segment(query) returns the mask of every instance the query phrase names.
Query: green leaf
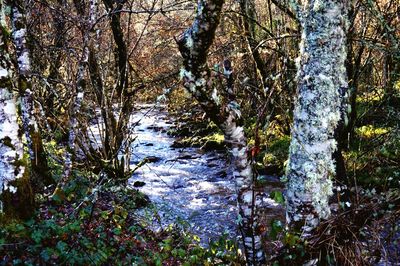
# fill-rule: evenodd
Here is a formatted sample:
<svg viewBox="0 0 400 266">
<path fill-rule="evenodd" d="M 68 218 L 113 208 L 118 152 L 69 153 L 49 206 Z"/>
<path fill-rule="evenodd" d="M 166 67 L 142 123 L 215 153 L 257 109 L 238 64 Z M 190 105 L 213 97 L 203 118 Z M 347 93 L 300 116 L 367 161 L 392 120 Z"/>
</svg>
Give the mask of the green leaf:
<svg viewBox="0 0 400 266">
<path fill-rule="evenodd" d="M 31 237 L 34 242 L 38 244 L 38 243 L 42 242 L 41 241 L 44 237 L 43 231 L 39 230 L 36 230 L 32 232 Z"/>
<path fill-rule="evenodd" d="M 279 220 L 272 220 L 271 223 L 271 230 L 269 236 L 270 234 L 271 239 L 276 240 L 278 233 L 282 232 L 283 230 L 283 226 L 281 221 Z"/>
<path fill-rule="evenodd" d="M 274 200 L 275 201 L 280 204 L 284 204 L 285 203 L 283 195 L 281 191 L 272 191 L 270 194 L 270 198 Z"/>
<path fill-rule="evenodd" d="M 59 241 L 56 246 L 57 249 L 61 252 L 65 252 L 67 250 L 68 246 L 65 242 L 61 241 Z"/>
<path fill-rule="evenodd" d="M 183 249 L 179 248 L 178 251 L 178 255 L 180 258 L 184 258 L 186 255 L 186 251 Z"/>
<path fill-rule="evenodd" d="M 115 235 L 120 235 L 122 232 L 123 231 L 119 228 L 115 228 L 114 227 L 113 232 Z"/>
</svg>

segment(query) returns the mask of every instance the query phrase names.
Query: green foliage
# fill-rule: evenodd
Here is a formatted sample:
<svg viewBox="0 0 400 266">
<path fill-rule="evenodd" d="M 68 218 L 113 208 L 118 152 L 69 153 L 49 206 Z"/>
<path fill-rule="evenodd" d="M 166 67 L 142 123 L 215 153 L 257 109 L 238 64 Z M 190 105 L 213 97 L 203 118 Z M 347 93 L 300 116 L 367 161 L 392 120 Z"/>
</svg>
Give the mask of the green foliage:
<svg viewBox="0 0 400 266">
<path fill-rule="evenodd" d="M 288 158 L 288 154 L 290 142 L 290 137 L 285 135 L 275 139 L 268 143 L 266 148 L 267 152 L 263 154 L 262 161 L 266 168 L 270 170 L 271 174 L 275 174 L 282 175 L 284 171 L 285 165 Z"/>
<path fill-rule="evenodd" d="M 281 225 L 273 220 L 272 225 L 278 233 L 283 234 L 283 238 L 282 241 L 283 247 L 280 251 L 278 256 L 273 258 L 271 262 L 272 265 L 302 265 L 310 258 L 306 252 L 307 248 L 307 242 L 302 241 L 299 234 L 291 232 L 284 231 Z"/>
<path fill-rule="evenodd" d="M 276 202 L 280 204 L 284 204 L 285 202 L 283 195 L 281 191 L 273 191 L 270 193 L 270 197 Z"/>
<path fill-rule="evenodd" d="M 345 153 L 345 157 L 349 174 L 354 173 L 357 183 L 365 187 L 373 187 L 384 190 L 393 187 L 397 187 L 400 180 L 399 162 L 398 159 L 400 156 L 400 139 L 398 129 L 387 127 L 378 127 L 369 125 L 361 127 L 356 130 L 357 134 L 357 139 L 349 152 Z"/>
<path fill-rule="evenodd" d="M 57 142 L 53 140 L 46 142 L 43 143 L 44 147 L 48 154 L 52 155 L 51 156 L 47 156 L 50 173 L 54 180 L 58 182 L 60 179 L 62 174 L 63 168 L 62 164 L 60 163 L 61 159 L 64 155 L 64 149 L 57 145 Z"/>
<path fill-rule="evenodd" d="M 279 220 L 272 220 L 271 223 L 271 227 L 269 235 L 269 237 L 273 240 L 277 239 L 278 234 L 280 234 L 284 229 L 282 222 Z"/>
<path fill-rule="evenodd" d="M 390 128 L 376 127 L 373 125 L 367 125 L 356 129 L 356 133 L 362 138 L 369 139 L 377 137 L 381 135 L 386 134 L 391 130 Z"/>
</svg>

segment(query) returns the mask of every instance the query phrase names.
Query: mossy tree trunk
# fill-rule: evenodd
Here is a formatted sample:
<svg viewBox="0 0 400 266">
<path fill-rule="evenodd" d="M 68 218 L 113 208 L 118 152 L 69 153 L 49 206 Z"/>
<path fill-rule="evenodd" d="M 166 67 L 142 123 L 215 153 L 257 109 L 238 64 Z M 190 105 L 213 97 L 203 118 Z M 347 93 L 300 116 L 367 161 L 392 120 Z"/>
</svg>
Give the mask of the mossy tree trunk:
<svg viewBox="0 0 400 266">
<path fill-rule="evenodd" d="M 31 170 L 32 180 L 35 184 L 35 190 L 40 191 L 43 185 L 48 185 L 54 183 L 49 173 L 46 154 L 43 146 L 41 134 L 35 119 L 31 71 L 32 73 L 30 54 L 27 35 L 26 21 L 23 2 L 21 1 L 11 1 L 12 17 L 12 37 L 15 47 L 17 60 L 18 80 L 18 89 L 21 101 L 21 115 L 23 127 L 27 143 L 31 164 Z"/>
<path fill-rule="evenodd" d="M 3 0 L 0 0 L 0 216 L 4 215 L 8 218 L 20 218 L 25 219 L 31 216 L 34 209 L 34 199 L 29 177 L 29 172 L 23 158 L 23 146 L 21 138 L 19 134 L 19 125 L 17 119 L 17 107 L 16 98 L 12 91 L 11 68 L 11 61 L 8 49 L 9 32 L 5 16 L 5 4 Z"/>
<path fill-rule="evenodd" d="M 256 195 L 254 188 L 254 174 L 249 156 L 246 137 L 244 131 L 239 103 L 235 99 L 232 64 L 228 60 L 224 60 L 224 73 L 217 73 L 218 78 L 213 76 L 206 63 L 208 51 L 214 39 L 216 29 L 219 23 L 223 1 L 211 1 L 199 0 L 195 19 L 191 27 L 184 32 L 178 41 L 179 49 L 183 58 L 183 68 L 181 72 L 184 86 L 198 102 L 207 115 L 223 132 L 231 153 L 231 167 L 236 184 L 239 215 L 239 229 L 242 235 L 245 254 L 248 265 L 262 265 L 266 262 L 261 239 L 261 230 L 259 230 L 259 220 Z M 226 85 L 222 85 L 223 89 L 218 91 L 215 84 L 220 76 L 224 76 Z"/>
<path fill-rule="evenodd" d="M 335 177 L 335 163 L 333 155 L 337 148 L 337 143 L 334 136 L 335 130 L 341 118 L 341 111 L 343 100 L 343 91 L 346 91 L 348 86 L 345 63 L 346 58 L 347 4 L 347 0 L 311 0 L 302 6 L 298 6 L 297 10 L 302 29 L 298 73 L 298 94 L 295 106 L 287 176 L 288 180 L 287 189 L 287 221 L 291 227 L 302 232 L 304 238 L 319 224 L 321 219 L 328 218 L 331 214 L 328 201 L 332 193 L 332 183 L 331 178 Z"/>
</svg>

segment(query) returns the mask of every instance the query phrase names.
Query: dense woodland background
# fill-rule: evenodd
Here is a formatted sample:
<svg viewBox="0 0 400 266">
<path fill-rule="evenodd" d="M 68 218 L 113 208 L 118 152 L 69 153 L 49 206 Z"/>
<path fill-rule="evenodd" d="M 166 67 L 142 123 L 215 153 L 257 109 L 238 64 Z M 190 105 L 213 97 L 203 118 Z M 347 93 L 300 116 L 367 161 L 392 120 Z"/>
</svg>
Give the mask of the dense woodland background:
<svg viewBox="0 0 400 266">
<path fill-rule="evenodd" d="M 48 264 L 87 265 L 243 265 L 245 256 L 248 264 L 301 265 L 307 262 L 325 265 L 394 265 L 400 261 L 399 200 L 400 196 L 400 2 L 396 0 L 353 0 L 346 3 L 346 44 L 345 72 L 348 82 L 342 97 L 346 107 L 334 134 L 338 149 L 333 155 L 336 169 L 331 177 L 334 193 L 329 202 L 332 213 L 305 236 L 297 225 L 286 228 L 281 217 L 266 222 L 261 213 L 256 222 L 254 218 L 258 210 L 256 197 L 250 206 L 245 206 L 246 192 L 262 191 L 268 176 L 282 177 L 280 186 L 287 182 L 286 177 L 296 101 L 300 86 L 296 67 L 302 33 L 302 18 L 298 17 L 296 6 L 333 4 L 340 1 L 243 0 L 234 1 L 116 0 L 0 0 L 1 14 L 0 53 L 0 223 L 0 265 L 44 265 Z M 174 124 L 169 133 L 177 138 L 176 147 L 195 146 L 210 150 L 247 151 L 226 161 L 241 171 L 240 160 L 248 160 L 254 176 L 247 188 L 238 189 L 239 213 L 245 222 L 238 222 L 243 236 L 260 236 L 261 246 L 252 237 L 253 246 L 240 251 L 247 243 L 224 237 L 204 248 L 197 243 L 198 237 L 188 232 L 183 224 L 176 224 L 157 232 L 150 230 L 144 222 L 135 220 L 135 210 L 151 204 L 147 196 L 128 184 L 133 172 L 152 160 L 146 159 L 133 166 L 131 147 L 135 140 L 134 127 L 129 118 L 144 103 L 154 104 L 154 108 L 166 108 Z M 270 191 L 269 197 L 285 207 L 285 191 Z M 229 121 L 243 129 L 243 138 L 229 132 Z M 207 22 L 204 35 L 196 35 L 196 27 Z M 11 102 L 17 107 L 11 121 L 7 116 Z M 19 154 L 10 165 L 9 148 Z M 261 249 L 264 254 L 260 262 L 254 255 Z M 252 214 L 247 223 L 245 214 L 248 207 Z"/>
</svg>

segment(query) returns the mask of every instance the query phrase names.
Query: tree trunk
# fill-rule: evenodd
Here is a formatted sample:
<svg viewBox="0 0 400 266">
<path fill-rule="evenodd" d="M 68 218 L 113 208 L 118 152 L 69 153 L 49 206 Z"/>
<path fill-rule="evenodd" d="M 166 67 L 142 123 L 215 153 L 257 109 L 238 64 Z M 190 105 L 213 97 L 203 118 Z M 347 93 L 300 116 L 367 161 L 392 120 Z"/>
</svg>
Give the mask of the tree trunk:
<svg viewBox="0 0 400 266">
<path fill-rule="evenodd" d="M 233 87 L 233 80 L 231 63 L 227 59 L 224 63 L 224 73 L 227 85 L 225 86 L 226 90 L 218 94 L 216 88 L 212 86 L 212 78 L 209 70 L 206 65 L 207 56 L 208 50 L 214 39 L 215 32 L 219 23 L 223 0 L 211 1 L 199 0 L 196 17 L 191 27 L 187 29 L 178 41 L 179 49 L 182 55 L 184 68 L 182 69 L 181 74 L 185 87 L 199 103 L 208 116 L 224 133 L 227 142 L 230 147 L 231 157 L 231 168 L 235 179 L 238 196 L 239 224 L 239 229 L 242 233 L 243 243 L 246 259 L 248 265 L 262 265 L 265 261 L 265 257 L 261 241 L 261 230 L 259 230 L 259 222 L 257 208 L 257 202 L 254 187 L 254 175 L 248 155 L 247 142 L 241 120 L 240 105 L 236 102 Z"/>
<path fill-rule="evenodd" d="M 287 189 L 287 222 L 294 229 L 301 230 L 303 237 L 307 237 L 312 229 L 318 225 L 321 219 L 328 218 L 331 214 L 328 202 L 329 198 L 332 194 L 332 179 L 335 175 L 335 162 L 332 156 L 337 148 L 334 132 L 340 120 L 342 103 L 341 90 L 347 90 L 348 85 L 345 64 L 346 56 L 347 0 L 341 0 L 310 0 L 302 7 L 297 8 L 302 28 L 298 74 L 298 97 L 295 105 L 294 118 L 287 176 L 288 180 Z"/>
<path fill-rule="evenodd" d="M 73 95 L 74 100 L 69 116 L 69 129 L 68 144 L 65 151 L 64 155 L 65 159 L 62 177 L 61 177 L 53 194 L 53 197 L 56 196 L 60 197 L 62 199 L 64 195 L 62 190 L 66 185 L 71 174 L 72 168 L 72 157 L 76 150 L 76 138 L 78 130 L 78 122 L 77 115 L 81 108 L 82 103 L 84 96 L 86 86 L 85 77 L 85 71 L 88 64 L 90 51 L 88 47 L 89 39 L 89 31 L 85 28 L 82 33 L 83 35 L 83 46 L 81 58 L 78 65 L 77 75 L 76 76 L 75 91 Z M 91 21 L 87 27 L 91 27 L 94 22 L 92 14 L 94 11 L 95 1 L 91 1 L 89 16 Z M 77 10 L 80 10 L 80 6 L 76 4 Z"/>
<path fill-rule="evenodd" d="M 4 214 L 6 217 L 21 218 L 27 218 L 33 213 L 34 199 L 29 177 L 29 173 L 23 160 L 23 146 L 21 138 L 18 134 L 19 130 L 19 126 L 17 120 L 17 106 L 15 97 L 12 91 L 12 84 L 10 72 L 11 67 L 10 56 L 8 52 L 8 36 L 4 33 L 8 32 L 5 17 L 5 5 L 3 0 L 0 0 L 0 216 Z"/>
<path fill-rule="evenodd" d="M 34 114 L 34 107 L 31 72 L 31 63 L 30 52 L 28 47 L 26 22 L 24 8 L 21 1 L 11 1 L 12 15 L 12 22 L 13 30 L 12 35 L 17 57 L 18 73 L 18 88 L 21 99 L 21 114 L 23 127 L 27 142 L 29 155 L 30 155 L 33 180 L 37 185 L 35 189 L 37 190 L 41 190 L 42 182 L 45 186 L 54 183 L 49 173 L 46 154 L 43 147 L 42 138 Z"/>
<path fill-rule="evenodd" d="M 261 231 L 259 227 L 259 203 L 262 201 L 257 201 L 257 195 L 254 189 L 256 176 L 252 168 L 246 137 L 244 133 L 243 122 L 241 115 L 240 107 L 236 100 L 233 88 L 233 80 L 231 64 L 227 59 L 224 63 L 224 72 L 227 82 L 227 93 L 229 101 L 226 108 L 227 116 L 225 121 L 221 127 L 224 133 L 226 143 L 228 144 L 231 155 L 231 167 L 233 171 L 233 176 L 235 180 L 238 198 L 239 218 L 239 229 L 242 235 L 245 253 L 248 265 L 263 265 L 265 262 L 265 254 L 263 250 Z"/>
<path fill-rule="evenodd" d="M 47 97 L 44 105 L 46 117 L 54 117 L 55 115 L 54 110 L 59 108 L 56 108 L 57 85 L 61 83 L 62 75 L 60 75 L 60 67 L 62 66 L 65 59 L 64 53 L 62 50 L 66 43 L 66 25 L 65 18 L 62 17 L 59 12 L 55 12 L 52 14 L 53 18 L 53 27 L 55 28 L 55 32 L 54 49 L 50 51 L 50 58 L 51 58 L 49 74 L 47 78 L 50 85 L 51 86 L 47 86 Z M 66 2 L 65 0 L 57 0 L 57 8 L 61 9 L 65 8 Z M 50 124 L 52 131 L 56 128 L 55 122 Z"/>
</svg>

